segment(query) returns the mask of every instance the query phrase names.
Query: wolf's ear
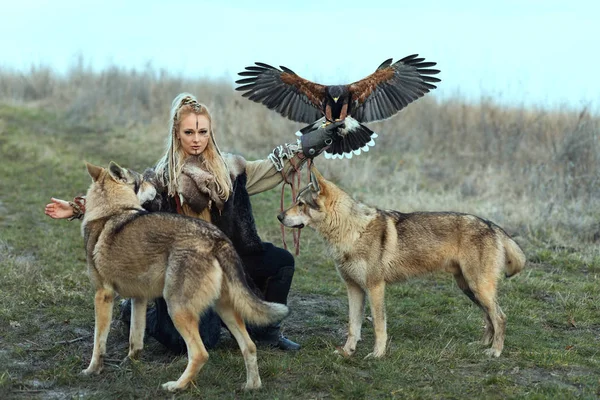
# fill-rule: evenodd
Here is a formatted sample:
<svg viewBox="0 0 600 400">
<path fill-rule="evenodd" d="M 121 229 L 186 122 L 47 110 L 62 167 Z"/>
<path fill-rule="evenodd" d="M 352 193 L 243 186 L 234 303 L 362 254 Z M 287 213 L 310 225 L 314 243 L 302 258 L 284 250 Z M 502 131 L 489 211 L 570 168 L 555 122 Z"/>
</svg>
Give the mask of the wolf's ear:
<svg viewBox="0 0 600 400">
<path fill-rule="evenodd" d="M 312 185 L 312 190 L 318 194 L 318 192 L 319 194 L 321 189 L 318 181 L 318 177 L 321 176 L 317 169 L 312 164 L 311 168 L 310 177 L 310 182 Z"/>
<path fill-rule="evenodd" d="M 121 167 L 113 161 L 111 161 L 109 165 L 109 173 L 113 179 L 119 182 L 126 182 L 127 180 L 127 171 Z"/>
<path fill-rule="evenodd" d="M 96 166 L 87 162 L 85 162 L 87 170 L 89 174 L 92 178 L 94 182 L 99 178 L 100 174 L 103 170 L 103 168 L 98 166 Z"/>
</svg>

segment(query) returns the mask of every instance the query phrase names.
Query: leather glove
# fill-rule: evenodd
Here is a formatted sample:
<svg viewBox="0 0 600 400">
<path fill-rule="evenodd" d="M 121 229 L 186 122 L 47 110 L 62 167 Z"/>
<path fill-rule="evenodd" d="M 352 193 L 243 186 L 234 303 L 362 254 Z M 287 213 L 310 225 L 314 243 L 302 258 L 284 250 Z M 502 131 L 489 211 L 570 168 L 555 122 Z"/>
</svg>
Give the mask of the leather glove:
<svg viewBox="0 0 600 400">
<path fill-rule="evenodd" d="M 319 127 L 303 134 L 300 139 L 302 150 L 305 157 L 310 158 L 316 157 L 332 144 L 335 137 L 338 133 L 338 129 L 344 127 L 344 121 L 338 121 L 324 125 L 319 125 Z"/>
</svg>

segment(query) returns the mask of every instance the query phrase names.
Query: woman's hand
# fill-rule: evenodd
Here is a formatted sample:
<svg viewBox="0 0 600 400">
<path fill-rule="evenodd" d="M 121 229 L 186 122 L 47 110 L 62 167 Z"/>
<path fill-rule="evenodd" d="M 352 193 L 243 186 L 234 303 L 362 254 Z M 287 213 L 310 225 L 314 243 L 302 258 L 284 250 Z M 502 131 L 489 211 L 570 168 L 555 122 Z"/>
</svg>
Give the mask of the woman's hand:
<svg viewBox="0 0 600 400">
<path fill-rule="evenodd" d="M 67 201 L 55 198 L 51 198 L 52 202 L 46 205 L 44 210 L 45 214 L 55 219 L 63 219 L 71 217 L 74 215 L 74 211 L 71 205 Z"/>
</svg>

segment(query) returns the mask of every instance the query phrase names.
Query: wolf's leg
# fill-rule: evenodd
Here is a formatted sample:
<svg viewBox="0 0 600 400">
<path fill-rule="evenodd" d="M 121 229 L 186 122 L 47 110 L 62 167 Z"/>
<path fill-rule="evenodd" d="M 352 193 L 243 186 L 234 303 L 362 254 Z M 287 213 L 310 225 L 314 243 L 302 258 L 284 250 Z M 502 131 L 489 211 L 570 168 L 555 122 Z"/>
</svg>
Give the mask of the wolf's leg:
<svg viewBox="0 0 600 400">
<path fill-rule="evenodd" d="M 199 335 L 199 313 L 187 308 L 180 308 L 173 310 L 169 304 L 169 313 L 174 324 L 178 331 L 186 342 L 188 353 L 188 363 L 186 369 L 177 381 L 171 381 L 162 385 L 162 388 L 170 391 L 174 391 L 186 388 L 190 382 L 197 374 L 206 362 L 209 356 Z"/>
<path fill-rule="evenodd" d="M 488 299 L 482 299 L 482 304 L 484 304 L 488 318 L 492 323 L 494 332 L 491 347 L 484 352 L 490 356 L 499 357 L 503 349 L 505 335 L 506 317 L 496 302 L 495 298 L 490 298 Z"/>
<path fill-rule="evenodd" d="M 111 324 L 114 298 L 114 291 L 109 288 L 102 287 L 97 289 L 94 300 L 95 310 L 95 321 L 94 344 L 92 358 L 87 369 L 83 370 L 81 374 L 88 375 L 94 373 L 99 374 L 103 368 L 103 361 L 106 351 L 106 343 Z"/>
<path fill-rule="evenodd" d="M 492 344 L 493 337 L 495 332 L 493 323 L 490 318 L 489 314 L 485 311 L 485 329 L 484 334 L 481 341 L 484 346 L 488 346 Z"/>
<path fill-rule="evenodd" d="M 220 317 L 236 340 L 239 346 L 243 356 L 246 368 L 247 376 L 246 382 L 243 387 L 244 390 L 260 388 L 262 384 L 259 373 L 257 363 L 257 357 L 256 346 L 249 336 L 244 322 L 239 313 L 235 312 L 231 304 L 225 300 L 221 299 L 216 305 L 216 310 Z"/>
<path fill-rule="evenodd" d="M 143 349 L 143 343 L 146 321 L 147 299 L 141 299 L 131 298 L 131 319 L 130 324 L 129 347 L 129 352 L 126 358 L 135 359 Z"/>
<path fill-rule="evenodd" d="M 385 355 L 387 340 L 386 318 L 385 303 L 385 282 L 382 281 L 368 288 L 368 292 L 371 311 L 373 317 L 373 321 L 375 334 L 375 344 L 373 352 L 368 354 L 365 358 L 372 358 L 370 357 L 379 358 Z"/>
<path fill-rule="evenodd" d="M 349 306 L 349 320 L 347 341 L 342 349 L 337 351 L 345 356 L 350 356 L 355 352 L 356 348 L 357 342 L 361 340 L 361 328 L 364 316 L 365 292 L 361 287 L 353 282 L 346 282 Z"/>
<path fill-rule="evenodd" d="M 504 339 L 505 335 L 506 317 L 498 305 L 496 298 L 496 282 L 490 282 L 488 281 L 470 285 L 472 288 L 475 295 L 486 315 L 486 321 L 490 321 L 493 329 L 492 347 L 484 352 L 490 356 L 499 357 L 503 349 Z M 486 330 L 486 335 L 490 335 L 489 330 Z"/>
<path fill-rule="evenodd" d="M 496 357 L 500 356 L 504 346 L 506 323 L 507 319 L 505 315 L 500 307 L 497 303 L 497 299 L 494 299 L 494 303 L 496 310 L 497 322 L 494 326 L 494 333 L 493 335 L 492 346 L 487 353 Z"/>
<path fill-rule="evenodd" d="M 492 339 L 494 335 L 494 329 L 493 324 L 488 314 L 483 307 L 473 292 L 464 276 L 459 269 L 458 272 L 454 274 L 455 279 L 459 287 L 472 302 L 484 311 L 485 319 L 485 329 L 484 334 L 482 340 L 483 345 L 489 346 L 492 342 Z"/>
</svg>

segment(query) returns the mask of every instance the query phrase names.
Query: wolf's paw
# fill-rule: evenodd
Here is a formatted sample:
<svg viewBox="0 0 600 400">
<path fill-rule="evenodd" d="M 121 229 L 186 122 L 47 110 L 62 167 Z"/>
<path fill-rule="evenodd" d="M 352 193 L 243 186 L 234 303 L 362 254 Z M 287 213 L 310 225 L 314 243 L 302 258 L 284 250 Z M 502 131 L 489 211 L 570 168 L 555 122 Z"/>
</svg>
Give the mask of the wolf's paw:
<svg viewBox="0 0 600 400">
<path fill-rule="evenodd" d="M 128 354 L 124 360 L 121 362 L 123 363 L 127 362 L 127 360 L 131 361 L 136 360 L 138 360 L 143 350 L 141 349 L 136 349 L 134 350 L 130 350 Z"/>
<path fill-rule="evenodd" d="M 377 359 L 382 358 L 385 354 L 385 349 L 381 350 L 375 350 L 364 357 L 365 360 L 373 358 Z"/>
<path fill-rule="evenodd" d="M 354 354 L 355 350 L 356 349 L 351 350 L 347 350 L 344 348 L 340 346 L 337 346 L 335 351 L 334 352 L 334 353 L 346 358 L 350 357 Z"/>
<path fill-rule="evenodd" d="M 184 389 L 188 385 L 181 385 L 177 382 L 179 381 L 170 381 L 161 385 L 162 389 L 172 392 L 173 392 Z"/>
<path fill-rule="evenodd" d="M 484 351 L 484 354 L 488 356 L 489 357 L 499 357 L 501 353 L 501 350 L 498 350 L 493 348 L 489 348 Z"/>
<path fill-rule="evenodd" d="M 246 391 L 249 390 L 254 390 L 259 389 L 263 386 L 262 385 L 260 378 L 257 380 L 248 381 L 243 385 L 242 386 L 242 390 Z"/>
<path fill-rule="evenodd" d="M 103 369 L 102 366 L 91 366 L 86 369 L 82 370 L 80 373 L 81 375 L 88 376 L 93 374 L 97 375 L 101 373 Z"/>
<path fill-rule="evenodd" d="M 119 366 L 123 368 L 133 367 L 135 365 L 141 362 L 136 358 L 138 357 L 133 357 L 133 358 L 128 355 L 120 362 Z"/>
</svg>

